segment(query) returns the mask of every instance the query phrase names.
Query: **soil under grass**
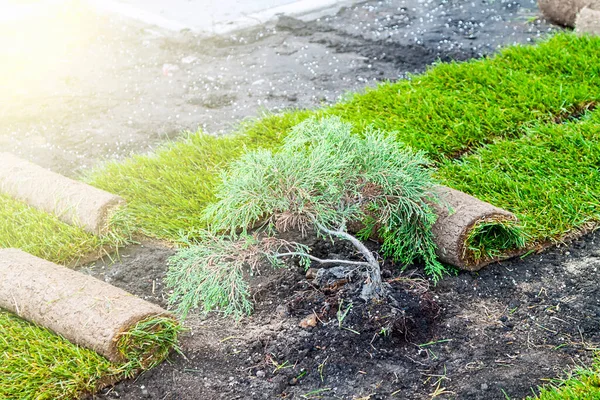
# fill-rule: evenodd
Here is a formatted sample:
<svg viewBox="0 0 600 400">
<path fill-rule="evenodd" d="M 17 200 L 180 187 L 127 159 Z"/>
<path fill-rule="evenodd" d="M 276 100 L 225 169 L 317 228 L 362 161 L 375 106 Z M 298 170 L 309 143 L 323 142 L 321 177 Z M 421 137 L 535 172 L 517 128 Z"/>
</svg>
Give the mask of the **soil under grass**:
<svg viewBox="0 0 600 400">
<path fill-rule="evenodd" d="M 260 147 L 276 147 L 289 128 L 310 116 L 338 115 L 360 130 L 371 124 L 383 130 L 395 131 L 398 139 L 417 149 L 424 149 L 440 168 L 438 175 L 442 182 L 513 212 L 522 219 L 531 245 L 563 238 L 576 231 L 587 229 L 600 219 L 598 163 L 600 156 L 597 133 L 600 126 L 598 112 L 593 112 L 563 124 L 555 123 L 600 100 L 600 40 L 560 34 L 536 46 L 510 48 L 493 58 L 459 64 L 439 64 L 424 74 L 402 82 L 384 84 L 352 97 L 347 101 L 323 110 L 290 112 L 243 125 L 234 137 L 216 138 L 200 133 L 191 134 L 187 140 L 171 144 L 149 156 L 138 156 L 121 163 L 113 163 L 95 172 L 89 179 L 92 184 L 125 197 L 129 204 L 119 215 L 120 220 L 146 236 L 180 242 L 193 235 L 205 223 L 199 217 L 203 209 L 213 198 L 213 189 L 221 170 L 244 151 Z M 18 247 L 54 261 L 71 261 L 87 251 L 97 251 L 104 243 L 20 206 L 11 200 L 0 198 L 0 211 L 10 217 L 0 232 L 0 245 Z M 14 337 L 26 337 L 18 332 L 13 332 Z M 9 383 L 0 379 L 0 387 Z M 36 230 L 19 227 L 35 226 Z"/>
<path fill-rule="evenodd" d="M 598 329 L 600 292 L 597 282 L 600 277 L 600 234 L 596 231 L 565 246 L 555 247 L 539 254 L 494 264 L 476 273 L 465 272 L 445 278 L 435 287 L 411 273 L 421 270 L 412 266 L 404 274 L 387 262 L 383 267 L 384 280 L 390 281 L 396 298 L 401 300 L 406 318 L 405 331 L 395 330 L 388 335 L 380 329 L 385 323 L 385 307 L 369 306 L 352 296 L 353 285 L 335 284 L 330 287 L 317 287 L 298 266 L 277 270 L 267 269 L 250 282 L 256 305 L 254 314 L 238 323 L 213 315 L 207 318 L 191 315 L 186 323 L 192 331 L 183 339 L 184 357 L 180 355 L 133 380 L 125 381 L 94 396 L 98 400 L 136 400 L 144 398 L 169 400 L 216 399 L 398 399 L 430 399 L 437 390 L 446 390 L 436 399 L 453 400 L 492 400 L 521 399 L 538 392 L 537 387 L 564 376 L 574 367 L 591 364 L 600 338 Z M 147 244 L 127 249 L 121 264 L 97 264 L 90 272 L 138 295 L 160 303 L 169 293 L 163 286 L 152 284 L 161 281 L 166 269 L 165 259 L 174 253 L 174 249 Z M 348 246 L 322 242 L 311 246 L 320 257 L 344 256 L 353 251 Z M 597 398 L 596 376 L 590 370 L 583 384 L 571 381 L 579 389 L 572 392 L 585 399 Z M 300 328 L 299 321 L 316 314 L 320 318 L 314 328 Z M 337 312 L 348 308 L 351 300 L 354 304 L 340 325 Z M 561 393 L 544 394 L 543 400 L 568 398 Z"/>
</svg>

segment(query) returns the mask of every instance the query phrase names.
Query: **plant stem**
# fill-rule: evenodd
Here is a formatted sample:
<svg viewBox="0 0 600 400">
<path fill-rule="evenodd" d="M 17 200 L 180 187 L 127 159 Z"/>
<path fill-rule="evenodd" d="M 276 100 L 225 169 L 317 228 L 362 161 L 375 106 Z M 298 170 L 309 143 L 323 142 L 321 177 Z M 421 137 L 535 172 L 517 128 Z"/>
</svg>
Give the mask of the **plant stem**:
<svg viewBox="0 0 600 400">
<path fill-rule="evenodd" d="M 367 262 L 362 265 L 368 265 L 368 275 L 369 281 L 363 289 L 363 298 L 381 298 L 386 292 L 381 277 L 380 265 L 373 254 L 360 240 L 343 230 L 332 230 L 315 221 L 316 227 L 323 232 L 331 236 L 335 236 L 339 238 L 347 240 L 363 255 Z"/>
<path fill-rule="evenodd" d="M 286 253 L 281 253 L 273 255 L 276 257 L 295 256 L 306 257 L 321 264 L 343 264 L 363 266 L 371 266 L 371 264 L 367 262 L 355 261 L 348 260 L 330 259 L 321 259 L 306 253 L 300 252 L 290 252 Z"/>
</svg>

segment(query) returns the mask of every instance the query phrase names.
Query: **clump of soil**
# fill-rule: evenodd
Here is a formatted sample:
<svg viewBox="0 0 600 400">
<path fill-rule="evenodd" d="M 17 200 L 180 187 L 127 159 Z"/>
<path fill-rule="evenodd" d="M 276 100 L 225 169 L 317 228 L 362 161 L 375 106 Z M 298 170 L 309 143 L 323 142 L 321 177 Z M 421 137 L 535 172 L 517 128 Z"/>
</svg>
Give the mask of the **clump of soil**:
<svg viewBox="0 0 600 400">
<path fill-rule="evenodd" d="M 191 329 L 182 341 L 184 356 L 173 355 L 171 360 L 131 381 L 123 382 L 97 395 L 96 399 L 227 399 L 318 398 L 423 399 L 439 393 L 441 398 L 490 399 L 524 398 L 544 379 L 556 377 L 569 368 L 590 361 L 600 337 L 597 327 L 600 320 L 600 290 L 596 283 L 600 277 L 600 234 L 591 233 L 568 246 L 557 247 L 540 254 L 494 264 L 477 273 L 462 272 L 444 279 L 436 286 L 425 285 L 412 268 L 402 273 L 394 266 L 386 262 L 383 267 L 384 277 L 392 286 L 392 292 L 399 305 L 366 303 L 358 298 L 360 281 L 318 288 L 297 265 L 263 274 L 252 280 L 256 309 L 253 315 L 238 322 L 213 315 L 206 318 L 192 317 L 186 322 Z M 112 281 L 138 295 L 148 295 L 148 285 L 171 250 L 154 247 L 131 251 L 124 263 L 113 266 L 107 275 L 132 276 Z M 331 257 L 344 256 L 350 248 L 325 242 L 314 250 Z M 155 286 L 154 296 L 163 297 L 162 287 Z M 338 311 L 344 312 L 353 304 L 340 323 Z M 158 269 L 146 273 L 150 264 Z"/>
</svg>

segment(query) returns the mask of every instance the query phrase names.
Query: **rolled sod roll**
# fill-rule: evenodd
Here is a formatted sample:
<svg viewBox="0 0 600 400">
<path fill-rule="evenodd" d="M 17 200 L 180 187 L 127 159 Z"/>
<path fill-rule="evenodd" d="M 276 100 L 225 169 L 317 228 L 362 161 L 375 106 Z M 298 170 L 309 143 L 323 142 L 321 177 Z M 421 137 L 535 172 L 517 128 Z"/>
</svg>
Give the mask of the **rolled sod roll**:
<svg viewBox="0 0 600 400">
<path fill-rule="evenodd" d="M 575 25 L 575 32 L 583 34 L 600 35 L 600 11 L 591 9 L 585 6 L 579 13 L 576 18 Z"/>
<path fill-rule="evenodd" d="M 436 191 L 439 196 L 440 202 L 432 205 L 437 216 L 437 219 L 432 229 L 437 248 L 435 252 L 441 261 L 464 270 L 476 271 L 493 262 L 508 258 L 523 253 L 519 248 L 505 248 L 489 249 L 496 255 L 491 257 L 485 256 L 477 258 L 470 248 L 470 243 L 473 239 L 474 230 L 479 225 L 486 224 L 490 229 L 479 234 L 494 235 L 504 233 L 504 230 L 518 222 L 517 217 L 513 214 L 467 194 L 444 186 L 437 186 Z"/>
<path fill-rule="evenodd" d="M 78 226 L 91 233 L 98 235 L 106 232 L 111 214 L 116 208 L 123 205 L 125 201 L 120 197 L 45 169 L 6 152 L 0 154 L 0 191 L 33 207 L 57 215 L 60 220 L 66 223 Z"/>
<path fill-rule="evenodd" d="M 176 344 L 179 325 L 173 316 L 158 306 L 143 300 L 105 282 L 36 257 L 17 249 L 0 249 L 0 306 L 24 319 L 49 329 L 76 344 L 93 350 L 116 363 L 132 361 L 137 362 L 139 367 L 148 367 L 165 358 L 172 346 Z"/>
<path fill-rule="evenodd" d="M 464 270 L 476 271 L 491 263 L 524 253 L 525 239 L 518 225 L 518 218 L 513 214 L 467 194 L 439 184 L 433 190 L 438 200 L 429 202 L 436 216 L 436 221 L 432 228 L 433 240 L 436 246 L 436 254 L 439 260 Z M 365 226 L 361 221 L 351 221 L 347 226 L 349 232 L 355 233 L 361 231 Z M 372 233 L 372 239 L 382 241 L 378 233 L 380 226 L 376 225 Z M 371 212 L 365 211 L 367 215 Z"/>
<path fill-rule="evenodd" d="M 574 27 L 577 14 L 585 7 L 592 6 L 594 9 L 596 5 L 600 5 L 600 1 L 596 0 L 538 0 L 538 5 L 544 16 L 546 18 L 552 22 L 563 26 Z"/>
</svg>

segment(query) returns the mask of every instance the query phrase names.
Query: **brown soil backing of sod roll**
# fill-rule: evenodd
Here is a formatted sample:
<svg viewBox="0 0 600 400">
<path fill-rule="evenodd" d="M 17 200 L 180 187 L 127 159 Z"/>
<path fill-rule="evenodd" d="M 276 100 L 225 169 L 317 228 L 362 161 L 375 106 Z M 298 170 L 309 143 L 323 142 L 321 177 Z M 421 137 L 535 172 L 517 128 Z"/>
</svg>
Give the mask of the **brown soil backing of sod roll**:
<svg viewBox="0 0 600 400">
<path fill-rule="evenodd" d="M 524 253 L 524 249 L 518 249 L 503 251 L 496 257 L 485 257 L 475 260 L 472 253 L 467 249 L 467 239 L 472 230 L 480 223 L 490 222 L 504 223 L 508 222 L 515 223 L 519 221 L 514 214 L 462 192 L 441 185 L 435 187 L 435 192 L 439 198 L 439 202 L 431 202 L 430 205 L 433 209 L 437 217 L 436 221 L 432 228 L 433 238 L 436 248 L 436 254 L 440 261 L 457 267 L 464 270 L 476 271 L 491 263 L 516 256 Z M 355 233 L 364 228 L 364 224 L 357 222 L 352 222 L 347 225 L 349 231 Z M 382 240 L 377 233 L 379 226 L 375 226 L 373 230 L 373 239 Z"/>
<path fill-rule="evenodd" d="M 578 14 L 576 18 L 575 25 L 575 31 L 580 34 L 600 35 L 600 11 L 591 9 L 585 6 Z"/>
<path fill-rule="evenodd" d="M 45 169 L 6 152 L 0 154 L 0 191 L 33 207 L 49 213 L 55 214 L 63 222 L 80 227 L 91 233 L 98 235 L 107 232 L 110 214 L 118 207 L 124 205 L 125 201 L 120 197 Z"/>
<path fill-rule="evenodd" d="M 556 24 L 568 27 L 574 27 L 577 15 L 584 7 L 593 6 L 600 4 L 599 0 L 538 0 L 538 5 L 545 18 Z"/>
<path fill-rule="evenodd" d="M 467 239 L 471 231 L 479 224 L 485 222 L 511 222 L 515 223 L 519 220 L 514 214 L 487 203 L 465 193 L 445 186 L 439 186 L 435 189 L 441 202 L 432 205 L 438 218 L 432 228 L 436 248 L 436 254 L 441 261 L 464 270 L 476 271 L 491 263 L 524 253 L 522 249 L 508 250 L 495 257 L 475 260 L 467 247 Z"/>
<path fill-rule="evenodd" d="M 93 350 L 115 363 L 127 362 L 117 349 L 119 337 L 140 322 L 152 317 L 161 317 L 175 318 L 159 306 L 150 303 L 102 281 L 36 257 L 17 249 L 0 249 L 0 306 L 24 319 L 49 329 L 76 344 Z"/>
</svg>

